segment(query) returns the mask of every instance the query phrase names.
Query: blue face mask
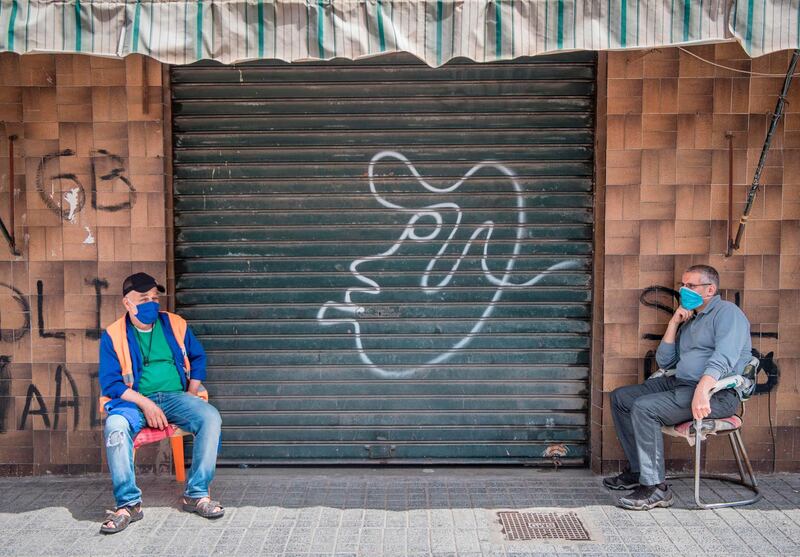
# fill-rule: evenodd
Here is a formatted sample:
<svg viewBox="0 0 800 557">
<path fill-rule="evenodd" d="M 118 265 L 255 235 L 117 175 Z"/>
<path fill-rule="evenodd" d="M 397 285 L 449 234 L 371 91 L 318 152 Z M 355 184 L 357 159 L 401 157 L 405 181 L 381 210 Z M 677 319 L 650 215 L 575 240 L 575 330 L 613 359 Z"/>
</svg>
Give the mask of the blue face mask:
<svg viewBox="0 0 800 557">
<path fill-rule="evenodd" d="M 142 324 L 151 324 L 155 322 L 157 318 L 159 310 L 159 303 L 154 301 L 139 304 L 136 306 L 137 312 L 135 316 Z"/>
<path fill-rule="evenodd" d="M 681 287 L 679 292 L 681 305 L 685 310 L 694 310 L 703 304 L 704 300 L 702 296 L 693 290 L 686 287 Z"/>
</svg>

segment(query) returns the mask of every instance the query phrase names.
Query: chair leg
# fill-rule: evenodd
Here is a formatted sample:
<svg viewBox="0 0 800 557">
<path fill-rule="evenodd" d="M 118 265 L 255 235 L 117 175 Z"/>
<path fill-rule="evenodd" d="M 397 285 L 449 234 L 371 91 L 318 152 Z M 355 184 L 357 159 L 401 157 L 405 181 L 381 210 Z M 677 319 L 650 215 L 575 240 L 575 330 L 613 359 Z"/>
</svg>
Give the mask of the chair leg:
<svg viewBox="0 0 800 557">
<path fill-rule="evenodd" d="M 694 487 L 695 501 L 699 508 L 708 509 L 743 506 L 755 503 L 762 498 L 748 457 L 739 430 L 730 432 L 732 451 L 740 472 L 741 480 L 721 475 L 706 475 L 706 479 L 711 479 L 743 486 L 752 492 L 754 496 L 748 499 L 714 503 L 704 503 L 700 496 L 700 478 L 701 442 L 699 424 L 696 422 Z M 745 469 L 749 480 L 745 479 Z"/>
<path fill-rule="evenodd" d="M 173 437 L 170 437 L 170 441 L 175 469 L 176 481 L 180 483 L 185 482 L 184 448 L 183 440 L 183 436 L 177 436 Z"/>
<path fill-rule="evenodd" d="M 750 487 L 761 497 L 759 493 L 756 479 L 748 456 L 742 440 L 740 431 L 736 430 L 733 434 L 736 442 L 738 445 L 740 454 L 736 454 L 739 467 L 741 467 L 743 462 L 746 468 L 750 482 Z M 744 484 L 744 477 L 743 482 Z"/>
<path fill-rule="evenodd" d="M 743 467 L 741 455 L 735 436 L 732 434 L 728 436 L 731 447 L 737 466 L 739 473 L 740 479 L 743 484 L 746 480 L 744 467 Z"/>
<path fill-rule="evenodd" d="M 695 454 L 694 487 L 694 496 L 696 504 L 701 507 L 705 507 L 705 505 L 700 498 L 700 479 L 701 457 L 701 447 L 702 443 L 701 430 L 702 423 L 701 420 L 695 420 Z"/>
</svg>

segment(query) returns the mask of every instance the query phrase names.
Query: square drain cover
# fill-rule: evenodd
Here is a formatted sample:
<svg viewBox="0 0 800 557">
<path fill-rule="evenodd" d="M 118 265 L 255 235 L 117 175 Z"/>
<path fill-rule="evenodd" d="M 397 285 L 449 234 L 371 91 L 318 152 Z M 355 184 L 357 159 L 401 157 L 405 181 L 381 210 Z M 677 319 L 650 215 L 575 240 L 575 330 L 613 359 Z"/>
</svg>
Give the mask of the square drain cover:
<svg viewBox="0 0 800 557">
<path fill-rule="evenodd" d="M 511 511 L 497 513 L 501 523 L 503 532 L 507 540 L 511 541 L 534 540 L 551 540 L 592 541 L 588 532 L 575 512 L 523 512 Z"/>
</svg>

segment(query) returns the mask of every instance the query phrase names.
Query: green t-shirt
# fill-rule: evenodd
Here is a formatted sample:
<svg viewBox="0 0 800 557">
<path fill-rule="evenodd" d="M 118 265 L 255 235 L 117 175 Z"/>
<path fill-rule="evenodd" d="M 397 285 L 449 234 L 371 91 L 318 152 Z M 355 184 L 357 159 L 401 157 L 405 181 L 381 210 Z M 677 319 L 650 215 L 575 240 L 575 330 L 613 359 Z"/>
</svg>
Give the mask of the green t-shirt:
<svg viewBox="0 0 800 557">
<path fill-rule="evenodd" d="M 139 391 L 142 395 L 146 396 L 159 392 L 183 392 L 183 386 L 175 363 L 173 354 L 168 344 L 160 321 L 156 320 L 153 328 L 149 332 L 141 331 L 134 327 L 134 332 L 138 342 L 143 363 L 142 370 L 139 381 Z"/>
</svg>

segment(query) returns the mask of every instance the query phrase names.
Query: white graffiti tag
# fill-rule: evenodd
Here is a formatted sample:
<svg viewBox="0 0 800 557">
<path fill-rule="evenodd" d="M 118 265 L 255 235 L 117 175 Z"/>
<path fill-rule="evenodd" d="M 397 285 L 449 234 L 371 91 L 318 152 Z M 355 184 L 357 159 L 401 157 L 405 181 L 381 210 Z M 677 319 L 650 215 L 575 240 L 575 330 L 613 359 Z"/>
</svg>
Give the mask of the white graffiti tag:
<svg viewBox="0 0 800 557">
<path fill-rule="evenodd" d="M 482 329 L 493 312 L 505 289 L 534 286 L 551 273 L 581 267 L 577 261 L 564 261 L 551 266 L 526 282 L 514 283 L 511 278 L 516 258 L 520 253 L 525 233 L 525 203 L 522 190 L 513 172 L 505 166 L 495 161 L 484 161 L 471 168 L 460 180 L 448 187 L 437 187 L 427 182 L 408 159 L 400 153 L 392 151 L 382 151 L 371 159 L 368 170 L 370 192 L 381 206 L 411 215 L 400 236 L 390 248 L 382 253 L 353 261 L 348 269 L 356 279 L 365 285 L 347 289 L 344 296 L 344 302 L 327 301 L 318 311 L 317 318 L 320 324 L 328 326 L 346 323 L 352 325 L 356 348 L 360 358 L 375 374 L 385 378 L 398 378 L 409 377 L 424 367 L 442 363 L 450 359 L 461 349 L 465 348 Z M 428 295 L 438 293 L 450 283 L 475 242 L 482 238 L 483 247 L 480 263 L 484 278 L 491 284 L 497 286 L 482 312 L 469 331 L 447 350 L 432 358 L 423 365 L 405 369 L 383 369 L 370 358 L 363 344 L 360 318 L 365 312 L 365 307 L 353 301 L 352 296 L 357 293 L 376 295 L 381 294 L 381 284 L 359 272 L 359 267 L 368 262 L 386 259 L 397 253 L 406 242 L 428 243 L 436 240 L 445 228 L 443 213 L 455 215 L 455 221 L 449 234 L 434 257 L 430 259 L 420 280 L 420 288 Z M 432 279 L 432 275 L 443 255 L 447 253 L 462 224 L 463 211 L 458 204 L 449 202 L 431 204 L 420 208 L 410 208 L 391 202 L 378 192 L 375 182 L 375 165 L 385 159 L 394 159 L 402 163 L 423 188 L 434 194 L 445 194 L 455 192 L 481 169 L 494 169 L 507 177 L 515 193 L 516 213 L 515 239 L 512 252 L 505 264 L 503 275 L 499 278 L 492 273 L 487 262 L 489 246 L 495 227 L 494 221 L 487 220 L 475 228 L 455 261 L 438 282 Z M 433 228 L 431 232 L 419 234 L 417 227 Z M 330 312 L 339 312 L 340 317 L 329 317 Z"/>
</svg>

